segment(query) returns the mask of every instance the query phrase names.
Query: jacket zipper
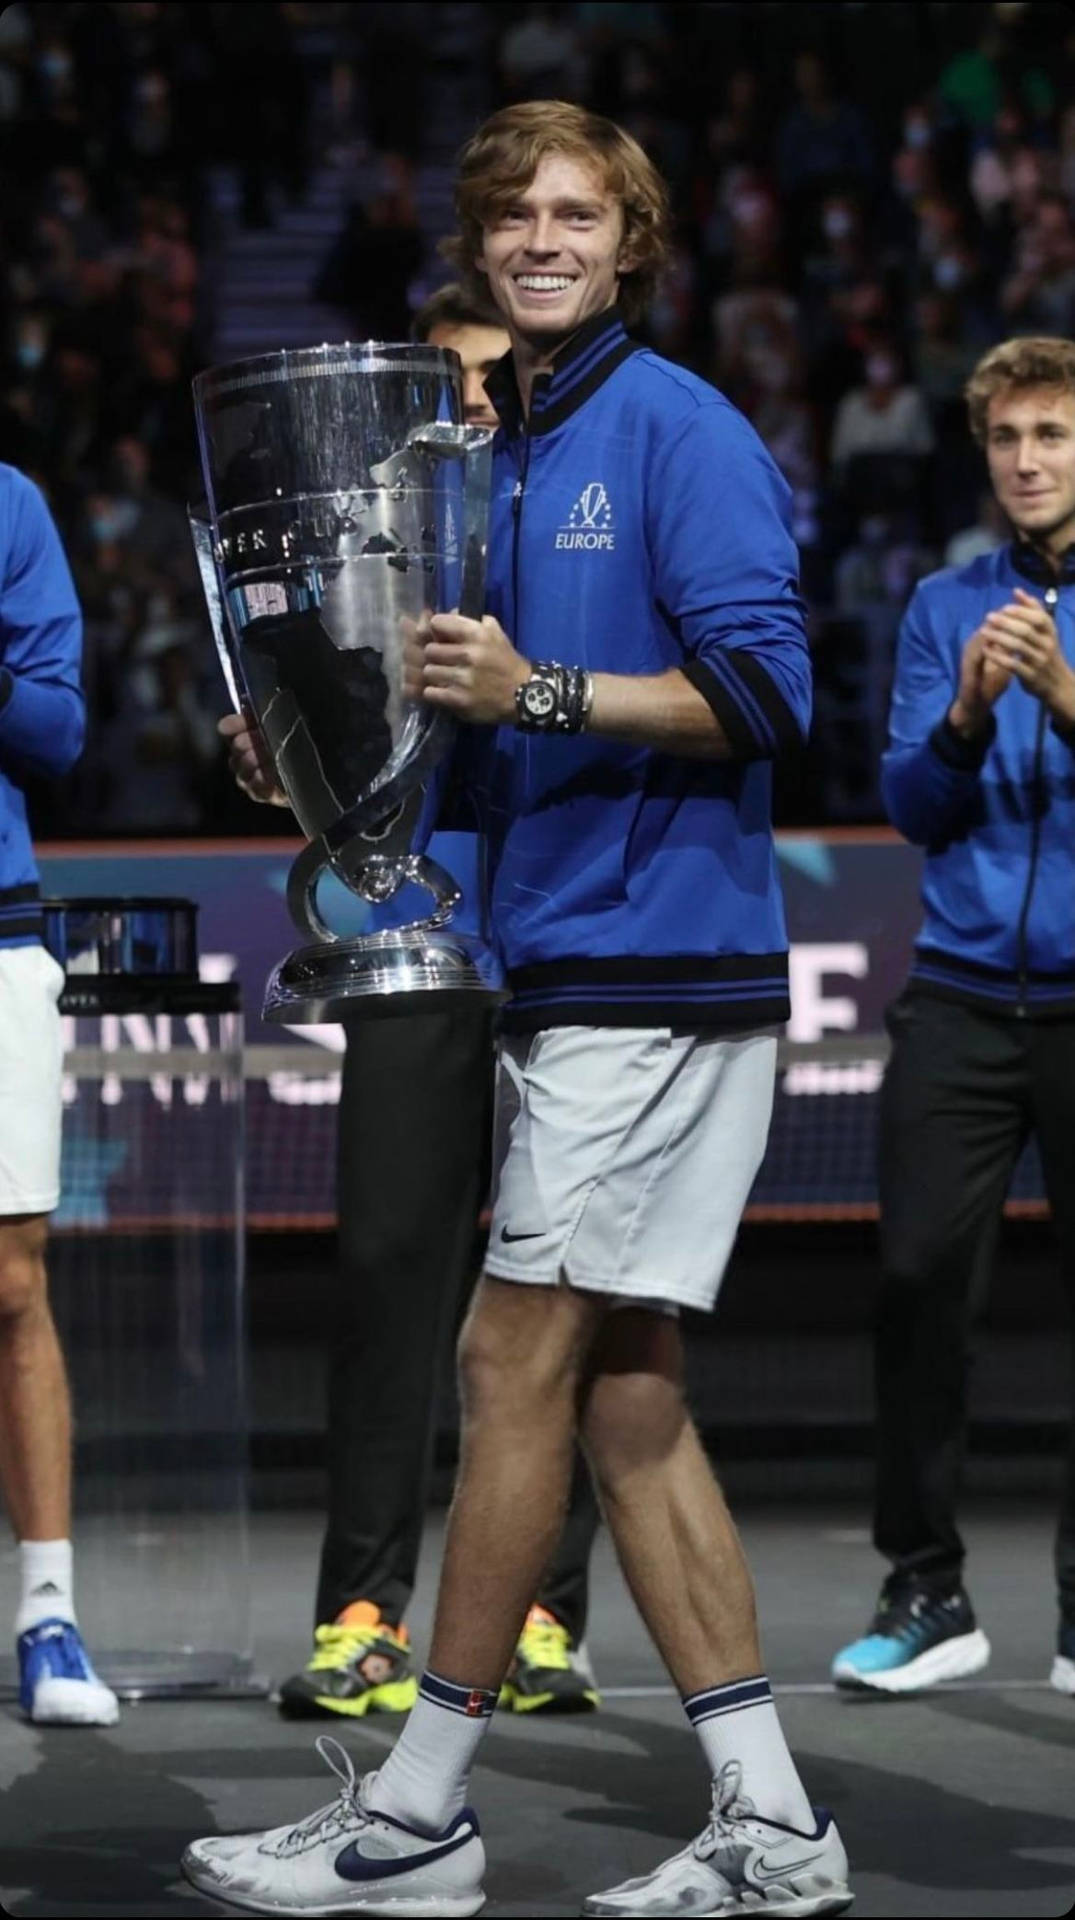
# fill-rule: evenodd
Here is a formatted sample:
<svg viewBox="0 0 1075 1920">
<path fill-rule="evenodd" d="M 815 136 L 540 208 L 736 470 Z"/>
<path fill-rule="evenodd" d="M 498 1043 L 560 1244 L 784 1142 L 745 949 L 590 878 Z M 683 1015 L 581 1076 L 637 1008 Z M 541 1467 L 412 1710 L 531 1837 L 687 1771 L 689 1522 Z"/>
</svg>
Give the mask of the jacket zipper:
<svg viewBox="0 0 1075 1920">
<path fill-rule="evenodd" d="M 1039 856 L 1042 824 L 1043 766 L 1046 713 L 1044 705 L 1039 705 L 1036 732 L 1031 791 L 1032 815 L 1030 858 L 1027 881 L 1018 922 L 1017 939 L 1019 995 L 1016 1011 L 1018 1017 L 1027 1017 L 1026 997 L 1028 981 L 1028 921 Z M 1058 600 L 1058 590 L 1050 586 L 1043 595 L 1045 605 L 1054 613 Z"/>
<path fill-rule="evenodd" d="M 519 598 L 519 570 L 521 515 L 529 462 L 531 441 L 529 433 L 525 434 L 521 468 L 512 493 L 512 515 L 513 537 L 512 561 L 513 613 L 514 630 L 509 637 L 517 651 L 522 652 L 520 633 L 521 629 Z"/>
</svg>

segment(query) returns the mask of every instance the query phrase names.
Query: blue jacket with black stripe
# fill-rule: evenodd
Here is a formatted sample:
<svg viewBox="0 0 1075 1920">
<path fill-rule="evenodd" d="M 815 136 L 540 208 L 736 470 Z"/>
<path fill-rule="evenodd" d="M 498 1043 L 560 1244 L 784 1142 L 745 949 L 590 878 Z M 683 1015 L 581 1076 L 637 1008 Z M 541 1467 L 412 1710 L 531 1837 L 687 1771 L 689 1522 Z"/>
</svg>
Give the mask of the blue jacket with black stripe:
<svg viewBox="0 0 1075 1920">
<path fill-rule="evenodd" d="M 1016 585 L 1040 595 L 1054 615 L 1063 653 L 1075 668 L 1075 549 L 1070 550 L 1060 577 L 1055 579 L 1032 549 L 1018 543 L 927 578 L 916 588 L 901 627 L 891 710 L 890 742 L 883 764 L 883 791 L 891 820 L 906 838 L 925 847 L 922 893 L 924 919 L 910 974 L 915 988 L 1001 1014 L 1044 1017 L 1075 1014 L 1075 729 L 1060 732 L 1042 703 L 1014 680 L 995 705 L 992 725 L 979 742 L 967 743 L 948 726 L 946 716 L 956 694 L 962 650 L 987 613 L 1011 601 Z"/>
<path fill-rule="evenodd" d="M 77 761 L 84 738 L 85 710 L 80 678 L 82 623 L 75 591 L 57 531 L 39 489 L 15 468 L 0 463 L 0 946 L 32 943 L 41 937 L 38 874 L 31 843 L 23 788 L 28 774 L 61 776 Z"/>
<path fill-rule="evenodd" d="M 613 309 L 587 322 L 534 384 L 529 422 L 522 417 L 510 356 L 488 382 L 502 423 L 494 447 L 487 604 L 523 655 L 625 676 L 680 668 L 710 703 L 735 753 L 729 761 L 690 759 L 589 735 L 549 737 L 505 728 L 464 728 L 457 764 L 472 797 L 477 793 L 489 850 L 491 931 L 513 995 L 504 1024 L 517 1030 L 560 1024 L 743 1026 L 782 1020 L 788 1015 L 786 932 L 771 829 L 771 759 L 807 733 L 810 708 L 810 669 L 785 482 L 747 421 L 713 387 L 629 340 Z"/>
</svg>

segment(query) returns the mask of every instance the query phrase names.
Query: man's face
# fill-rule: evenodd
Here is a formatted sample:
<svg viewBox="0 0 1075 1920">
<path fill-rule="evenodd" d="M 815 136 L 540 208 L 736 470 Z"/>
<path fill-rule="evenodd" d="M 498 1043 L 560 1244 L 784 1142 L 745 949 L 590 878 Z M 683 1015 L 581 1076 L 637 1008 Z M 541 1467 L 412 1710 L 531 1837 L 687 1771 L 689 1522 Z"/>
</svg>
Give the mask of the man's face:
<svg viewBox="0 0 1075 1920">
<path fill-rule="evenodd" d="M 540 161 L 533 179 L 483 231 L 482 249 L 475 264 L 488 278 L 490 293 L 513 333 L 537 346 L 550 347 L 574 333 L 584 321 L 615 303 L 620 274 L 632 264 L 624 256 L 624 219 L 622 205 L 604 186 L 598 168 L 566 155 L 549 154 Z"/>
<path fill-rule="evenodd" d="M 986 454 L 996 499 L 1018 532 L 1031 540 L 1045 540 L 1069 527 L 1069 538 L 1075 538 L 1075 395 L 1046 387 L 996 395 L 990 400 L 987 418 Z"/>
<path fill-rule="evenodd" d="M 510 339 L 506 330 L 494 325 L 440 322 L 434 325 L 428 336 L 429 344 L 439 348 L 454 350 L 461 359 L 463 372 L 464 418 L 467 424 L 495 428 L 498 423 L 497 415 L 484 389 L 484 382 L 494 366 L 510 349 Z"/>
</svg>

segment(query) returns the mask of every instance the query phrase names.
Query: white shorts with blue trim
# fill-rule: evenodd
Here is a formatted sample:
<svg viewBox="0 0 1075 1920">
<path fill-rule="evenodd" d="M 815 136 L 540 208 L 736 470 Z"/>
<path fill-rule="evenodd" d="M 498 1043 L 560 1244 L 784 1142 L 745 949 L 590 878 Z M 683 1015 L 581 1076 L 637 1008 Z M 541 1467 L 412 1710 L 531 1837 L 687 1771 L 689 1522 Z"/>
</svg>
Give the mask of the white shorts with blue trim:
<svg viewBox="0 0 1075 1920">
<path fill-rule="evenodd" d="M 62 1025 L 57 1003 L 65 981 L 62 969 L 41 944 L 0 947 L 0 1216 L 47 1214 L 57 1206 L 60 1194 L 60 1159 L 62 1123 Z"/>
<path fill-rule="evenodd" d="M 492 1219 L 485 1272 L 498 1279 L 537 1285 L 565 1285 L 610 1296 L 619 1304 L 710 1309 L 714 1305 L 746 1202 L 765 1149 L 773 1101 L 777 1039 L 771 1030 L 743 1035 L 586 1026 L 554 1028 L 501 1040 L 498 1059 Z"/>
</svg>

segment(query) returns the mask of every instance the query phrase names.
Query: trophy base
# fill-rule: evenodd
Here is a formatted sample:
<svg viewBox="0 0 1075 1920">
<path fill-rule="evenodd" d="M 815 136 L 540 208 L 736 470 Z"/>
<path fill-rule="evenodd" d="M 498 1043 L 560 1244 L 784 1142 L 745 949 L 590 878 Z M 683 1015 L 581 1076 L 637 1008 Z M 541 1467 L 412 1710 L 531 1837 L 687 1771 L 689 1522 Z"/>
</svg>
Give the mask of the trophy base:
<svg viewBox="0 0 1075 1920">
<path fill-rule="evenodd" d="M 419 1001 L 427 1008 L 453 1002 L 498 1001 L 506 996 L 483 975 L 478 962 L 479 944 L 449 930 L 413 928 L 308 946 L 296 950 L 274 968 L 266 987 L 262 1018 L 271 1023 L 294 1024 L 332 1022 L 351 1016 L 385 1017 L 411 1012 Z"/>
</svg>

